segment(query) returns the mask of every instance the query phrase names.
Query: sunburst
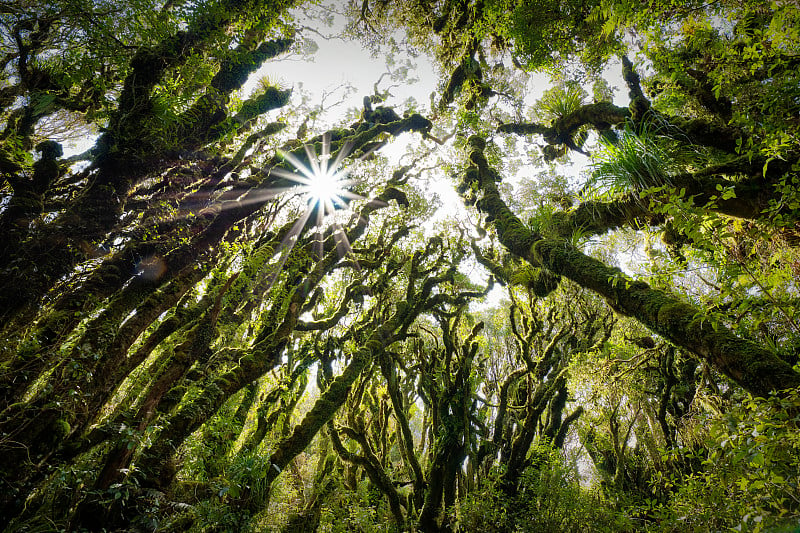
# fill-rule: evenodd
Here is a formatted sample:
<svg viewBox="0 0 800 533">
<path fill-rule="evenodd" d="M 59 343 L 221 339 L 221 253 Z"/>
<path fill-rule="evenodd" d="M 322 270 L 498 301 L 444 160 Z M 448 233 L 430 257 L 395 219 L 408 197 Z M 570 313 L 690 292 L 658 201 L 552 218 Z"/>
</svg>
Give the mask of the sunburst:
<svg viewBox="0 0 800 533">
<path fill-rule="evenodd" d="M 295 222 L 281 244 L 281 257 L 275 271 L 276 275 L 282 268 L 290 251 L 308 224 L 309 219 L 315 214 L 315 242 L 314 246 L 317 257 L 321 258 L 323 253 L 323 241 L 322 234 L 326 218 L 349 208 L 349 201 L 365 198 L 349 189 L 360 181 L 349 178 L 349 169 L 342 166 L 343 161 L 351 153 L 353 144 L 347 141 L 338 151 L 331 165 L 330 136 L 327 132 L 322 138 L 322 153 L 318 155 L 314 146 L 308 144 L 304 146 L 308 161 L 307 165 L 292 153 L 280 151 L 280 155 L 295 168 L 296 172 L 276 167 L 269 172 L 295 184 L 287 190 L 298 192 L 305 199 L 306 207 L 303 213 Z M 344 231 L 335 220 L 330 224 L 340 257 L 351 251 L 350 244 Z"/>
<path fill-rule="evenodd" d="M 349 179 L 349 170 L 340 166 L 342 162 L 349 154 L 352 149 L 352 143 L 347 143 L 338 151 L 334 163 L 330 166 L 330 135 L 325 133 L 322 140 L 322 154 L 318 156 L 313 145 L 304 145 L 309 162 L 308 166 L 291 153 L 280 151 L 280 155 L 292 165 L 299 172 L 291 172 L 278 168 L 271 170 L 276 174 L 297 184 L 298 191 L 306 197 L 309 208 L 318 212 L 318 224 L 326 215 L 333 214 L 337 209 L 346 208 L 349 200 L 362 199 L 360 195 L 351 192 L 348 188 L 356 184 L 357 180 Z"/>
</svg>

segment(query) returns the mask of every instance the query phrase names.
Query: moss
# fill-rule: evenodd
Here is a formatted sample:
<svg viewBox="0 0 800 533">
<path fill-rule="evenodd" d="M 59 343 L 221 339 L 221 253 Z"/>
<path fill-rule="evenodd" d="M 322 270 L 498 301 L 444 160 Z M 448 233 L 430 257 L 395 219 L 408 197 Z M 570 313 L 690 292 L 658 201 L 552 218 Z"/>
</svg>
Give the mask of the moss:
<svg viewBox="0 0 800 533">
<path fill-rule="evenodd" d="M 40 152 L 42 159 L 54 160 L 63 155 L 63 151 L 62 147 L 58 142 L 50 140 L 46 140 L 39 143 L 35 146 L 36 151 Z"/>
<path fill-rule="evenodd" d="M 239 88 L 246 82 L 248 77 L 266 60 L 276 56 L 288 50 L 293 42 L 291 39 L 280 39 L 263 43 L 254 50 L 248 50 L 241 46 L 234 52 L 235 56 L 229 60 L 222 66 L 212 82 L 212 86 L 224 92 L 230 92 Z"/>
<path fill-rule="evenodd" d="M 523 285 L 529 288 L 538 297 L 543 298 L 547 296 L 558 287 L 561 277 L 546 270 L 529 266 L 521 269 L 512 276 L 511 282 L 517 284 Z"/>
<path fill-rule="evenodd" d="M 481 151 L 485 150 L 486 142 L 484 138 L 478 135 L 472 135 L 467 139 L 467 143 L 472 149 L 477 151 Z"/>
<path fill-rule="evenodd" d="M 643 94 L 640 83 L 640 77 L 634 69 L 631 62 L 626 56 L 622 56 L 623 72 L 623 77 L 629 89 L 630 107 L 631 117 L 635 123 L 638 123 L 645 115 L 650 108 L 650 103 Z"/>
<path fill-rule="evenodd" d="M 479 183 L 480 175 L 478 169 L 474 167 L 469 167 L 465 173 L 464 178 L 464 182 L 469 185 L 473 183 Z"/>
<path fill-rule="evenodd" d="M 44 437 L 47 438 L 56 446 L 69 436 L 72 430 L 71 426 L 68 421 L 63 418 L 59 418 L 52 423 L 49 434 L 43 434 Z"/>
<path fill-rule="evenodd" d="M 404 119 L 404 121 L 409 129 L 413 131 L 423 132 L 427 132 L 432 128 L 432 124 L 429 120 L 424 117 L 416 113 Z"/>
<path fill-rule="evenodd" d="M 244 102 L 240 110 L 236 116 L 236 120 L 240 123 L 246 122 L 272 109 L 283 107 L 288 101 L 291 94 L 289 90 L 282 90 L 272 87 L 268 87 L 264 92 L 259 95 Z"/>
<path fill-rule="evenodd" d="M 42 196 L 34 191 L 25 190 L 15 194 L 11 201 L 10 201 L 8 209 L 18 212 L 20 216 L 27 216 L 39 213 L 43 210 L 44 205 Z M 27 220 L 25 222 L 27 226 Z"/>
<path fill-rule="evenodd" d="M 532 248 L 532 258 L 548 268 L 605 297 L 614 310 L 624 315 L 633 317 L 653 331 L 702 358 L 750 392 L 761 395 L 767 394 L 774 389 L 786 389 L 800 385 L 800 375 L 773 353 L 756 344 L 740 338 L 720 324 L 712 324 L 708 316 L 689 304 L 672 298 L 663 292 L 649 287 L 646 283 L 627 279 L 618 269 L 610 267 L 573 249 L 565 247 L 563 241 L 549 240 L 538 241 Z"/>
<path fill-rule="evenodd" d="M 406 194 L 402 191 L 396 188 L 392 187 L 387 187 L 385 191 L 382 193 L 381 197 L 386 200 L 395 200 L 398 205 L 405 207 L 409 207 L 410 205 Z"/>
<path fill-rule="evenodd" d="M 249 367 L 253 366 L 257 363 L 255 358 L 252 354 L 248 354 L 243 357 L 239 360 L 239 365 L 242 367 Z"/>
<path fill-rule="evenodd" d="M 371 352 L 378 352 L 383 348 L 383 343 L 379 340 L 372 340 L 368 341 L 364 346 L 364 350 L 365 349 Z"/>
<path fill-rule="evenodd" d="M 399 315 L 405 315 L 408 311 L 409 307 L 409 303 L 405 301 L 398 301 L 396 304 L 396 313 Z"/>
<path fill-rule="evenodd" d="M 695 313 L 695 309 L 689 305 L 681 302 L 668 301 L 660 305 L 656 317 L 656 319 L 659 325 L 669 327 L 686 322 L 687 317 L 692 317 Z"/>
<path fill-rule="evenodd" d="M 184 385 L 180 385 L 172 388 L 162 397 L 156 408 L 157 411 L 164 413 L 171 411 L 182 399 L 187 391 L 187 387 Z"/>
</svg>

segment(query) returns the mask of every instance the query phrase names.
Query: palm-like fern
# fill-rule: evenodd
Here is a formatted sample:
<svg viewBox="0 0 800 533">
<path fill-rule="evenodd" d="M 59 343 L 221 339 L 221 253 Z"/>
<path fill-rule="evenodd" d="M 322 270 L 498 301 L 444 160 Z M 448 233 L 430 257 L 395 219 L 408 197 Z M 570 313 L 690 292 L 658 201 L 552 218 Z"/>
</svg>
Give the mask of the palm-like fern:
<svg viewBox="0 0 800 533">
<path fill-rule="evenodd" d="M 553 121 L 568 115 L 578 110 L 583 104 L 587 94 L 579 85 L 571 83 L 562 83 L 549 90 L 545 91 L 542 97 L 537 103 L 534 110 L 539 119 L 543 121 Z"/>
<path fill-rule="evenodd" d="M 602 148 L 595 153 L 595 160 L 590 185 L 608 192 L 640 192 L 649 188 L 672 185 L 670 177 L 681 167 L 679 159 L 667 149 L 669 138 L 659 134 L 658 129 L 646 124 L 640 127 L 637 134 L 628 127 L 614 141 L 604 138 L 600 140 Z"/>
</svg>

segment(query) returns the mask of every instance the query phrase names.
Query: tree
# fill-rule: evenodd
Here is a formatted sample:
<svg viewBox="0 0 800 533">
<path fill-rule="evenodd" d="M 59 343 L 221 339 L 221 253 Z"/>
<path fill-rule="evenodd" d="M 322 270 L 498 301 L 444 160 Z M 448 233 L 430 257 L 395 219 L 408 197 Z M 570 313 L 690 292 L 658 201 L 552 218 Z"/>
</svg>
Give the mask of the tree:
<svg viewBox="0 0 800 533">
<path fill-rule="evenodd" d="M 443 74 L 441 88 L 424 115 L 391 107 L 366 94 L 351 124 L 312 132 L 301 104 L 290 104 L 290 91 L 263 82 L 249 95 L 244 84 L 260 65 L 292 49 L 296 32 L 287 1 L 149 2 L 4 6 L 0 210 L 0 330 L 0 512 L 11 530 L 38 529 L 342 529 L 446 531 L 474 528 L 634 529 L 633 517 L 659 530 L 680 527 L 683 515 L 713 516 L 718 529 L 795 519 L 798 511 L 790 475 L 796 468 L 798 358 L 797 285 L 798 199 L 797 100 L 797 8 L 788 4 L 654 2 L 645 9 L 613 2 L 360 2 L 351 6 L 351 29 L 375 47 L 397 26 L 407 27 L 409 44 L 431 48 Z M 419 228 L 434 208 L 418 178 L 443 170 L 452 173 L 474 225 L 459 219 L 436 232 Z M 412 165 L 391 167 L 379 152 L 388 139 L 410 131 L 418 141 Z M 543 70 L 554 75 L 554 86 L 527 112 L 521 94 L 528 76 Z M 582 489 L 568 457 L 581 449 L 594 465 L 598 489 Z M 618 106 L 597 73 L 609 66 L 621 70 L 630 103 Z M 596 157 L 579 185 L 562 175 L 565 160 L 590 154 Z M 500 284 L 509 299 L 499 308 L 480 312 L 470 305 Z M 81 154 L 64 156 L 69 139 L 97 131 L 93 146 Z M 623 244 L 645 257 L 639 264 L 621 264 Z M 332 194 L 317 192 L 317 179 L 334 179 Z M 537 172 L 515 184 L 511 178 L 528 164 Z M 466 274 L 478 264 L 489 277 L 480 283 Z M 452 149 L 437 129 L 446 126 L 456 132 Z M 717 512 L 728 498 L 736 511 Z"/>
<path fill-rule="evenodd" d="M 52 33 L 100 14 L 71 10 L 8 14 L 17 46 L 6 65 L 15 63 L 19 83 L 6 92 L 33 95 L 9 106 L 5 139 L 7 204 L 1 216 L 12 238 L 4 242 L 4 307 L 3 438 L 4 516 L 14 517 L 33 493 L 39 505 L 52 470 L 92 460 L 105 464 L 90 483 L 94 492 L 78 506 L 72 523 L 96 526 L 126 519 L 114 509 L 96 507 L 125 476 L 135 455 L 145 485 L 162 486 L 170 483 L 171 451 L 223 406 L 227 399 L 277 365 L 304 312 L 320 300 L 319 283 L 338 268 L 342 255 L 365 231 L 371 214 L 393 202 L 408 206 L 404 193 L 390 185 L 361 207 L 358 218 L 322 236 L 307 231 L 323 217 L 321 205 L 297 214 L 293 203 L 275 197 L 291 183 L 276 168 L 292 168 L 280 156 L 264 154 L 270 140 L 284 125 L 259 118 L 269 110 L 286 105 L 289 93 L 267 85 L 261 93 L 239 102 L 230 97 L 262 63 L 291 46 L 275 19 L 285 5 L 222 3 L 192 11 L 164 5 L 164 32 L 152 41 L 131 41 L 132 54 L 115 58 L 122 73 L 102 77 L 115 99 L 91 94 L 107 107 L 103 115 L 87 115 L 87 119 L 106 122 L 94 148 L 75 159 L 61 160 L 62 147 L 49 139 L 36 145 L 40 158 L 32 156 L 38 119 L 73 104 L 53 100 L 46 109 L 36 103 L 37 93 L 56 90 L 30 78 L 27 65 L 60 44 Z M 375 139 L 409 130 L 426 131 L 430 124 L 417 114 L 402 119 L 389 111 L 312 140 L 326 152 L 361 155 Z M 344 310 L 371 289 L 356 282 L 340 304 Z M 101 410 L 114 395 L 123 397 L 110 417 Z M 104 70 L 95 66 L 70 73 L 91 78 Z M 71 505 L 50 508 L 55 516 L 68 517 Z M 312 153 L 288 144 L 308 164 Z M 23 521 L 39 512 L 34 504 L 18 518 Z M 259 317 L 242 331 L 236 320 Z M 90 60 L 97 48 L 88 47 L 79 59 Z M 144 437 L 152 442 L 140 455 L 138 441 Z M 180 79 L 180 93 L 168 92 Z M 76 161 L 87 161 L 81 169 L 70 167 Z M 126 31 L 147 31 L 132 24 Z M 364 254 L 380 253 L 368 245 Z M 342 318 L 334 314 L 328 328 Z M 358 253 L 349 260 L 358 268 Z M 175 30 L 183 19 L 186 30 Z"/>
</svg>

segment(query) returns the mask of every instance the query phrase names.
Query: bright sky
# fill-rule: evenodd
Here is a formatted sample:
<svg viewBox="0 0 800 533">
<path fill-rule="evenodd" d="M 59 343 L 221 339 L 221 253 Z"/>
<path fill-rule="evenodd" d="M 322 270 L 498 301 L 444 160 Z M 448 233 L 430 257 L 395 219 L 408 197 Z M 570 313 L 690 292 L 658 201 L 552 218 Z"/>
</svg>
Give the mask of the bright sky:
<svg viewBox="0 0 800 533">
<path fill-rule="evenodd" d="M 349 110 L 361 108 L 363 96 L 374 94 L 376 82 L 390 69 L 383 54 L 375 57 L 360 43 L 337 38 L 327 40 L 307 28 L 302 35 L 316 42 L 317 49 L 310 59 L 294 53 L 268 62 L 252 76 L 243 89 L 246 96 L 256 87 L 257 81 L 265 76 L 284 87 L 294 89 L 291 103 L 297 106 L 306 94 L 310 108 L 319 104 L 328 111 L 320 116 L 309 135 L 315 135 L 338 123 Z M 410 81 L 394 82 L 387 75 L 380 82 L 378 90 L 389 90 L 391 96 L 384 104 L 395 107 L 398 114 L 403 114 L 403 103 L 409 98 L 415 99 L 422 114 L 429 114 L 430 96 L 437 90 L 438 80 L 436 70 L 428 57 L 420 56 L 415 58 L 396 55 L 394 69 L 409 60 L 416 66 L 408 71 Z M 428 223 L 429 230 L 434 231 L 456 213 L 459 219 L 468 218 L 466 209 L 450 181 L 434 172 L 425 185 L 426 193 L 438 195 L 442 202 L 442 208 Z M 418 135 L 404 134 L 379 151 L 395 165 L 401 160 L 411 142 L 419 142 Z M 607 71 L 606 78 L 615 88 L 615 104 L 627 106 L 628 100 L 619 65 L 614 65 Z M 532 105 L 549 85 L 548 77 L 536 74 L 528 82 L 525 104 Z M 66 156 L 85 151 L 95 142 L 95 136 L 65 145 Z M 318 29 L 321 34 L 330 35 L 342 34 L 345 20 L 337 16 L 332 27 Z M 589 163 L 586 157 L 576 165 L 559 169 L 566 175 L 575 175 Z M 319 20 L 303 20 L 301 15 L 299 22 L 313 28 L 320 28 Z M 484 272 L 467 273 L 477 281 L 486 279 Z M 495 304 L 501 291 L 495 290 L 489 301 Z M 513 184 L 519 176 L 505 176 Z M 531 171 L 523 167 L 522 172 Z"/>
<path fill-rule="evenodd" d="M 295 89 L 291 100 L 298 104 L 302 98 L 300 89 L 309 95 L 309 104 L 336 103 L 344 97 L 344 101 L 322 117 L 320 131 L 310 131 L 309 135 L 321 133 L 327 125 L 336 123 L 348 109 L 361 108 L 363 96 L 374 94 L 376 82 L 390 69 L 384 57 L 373 57 L 361 43 L 336 38 L 327 41 L 311 32 L 305 32 L 320 46 L 310 61 L 293 57 L 271 61 L 259 70 L 253 80 L 265 75 L 272 81 L 278 81 L 282 86 Z M 404 112 L 403 103 L 409 98 L 414 98 L 421 109 L 427 110 L 430 95 L 436 91 L 438 80 L 433 66 L 428 57 L 411 58 L 397 55 L 395 60 L 398 64 L 406 60 L 412 61 L 416 66 L 410 73 L 411 82 L 393 82 L 387 74 L 379 83 L 378 90 L 388 89 L 391 95 L 384 105 L 393 106 L 400 115 Z M 398 163 L 406 152 L 409 142 L 415 142 L 414 135 L 405 134 L 382 149 L 380 153 L 394 163 Z M 433 180 L 430 184 L 430 190 L 442 197 L 444 204 L 461 203 L 451 184 Z M 333 35 L 341 33 L 344 28 L 344 19 L 337 17 L 333 27 L 319 29 L 321 33 Z M 344 86 L 353 86 L 353 92 L 346 92 Z M 309 25 L 319 25 L 317 21 L 309 21 Z"/>
<path fill-rule="evenodd" d="M 309 58 L 294 53 L 268 62 L 253 75 L 243 91 L 246 96 L 255 88 L 257 81 L 265 76 L 284 87 L 294 89 L 291 105 L 297 106 L 306 94 L 308 107 L 319 105 L 329 111 L 320 116 L 309 136 L 318 134 L 338 123 L 349 110 L 361 108 L 363 96 L 374 94 L 376 82 L 390 69 L 383 54 L 375 57 L 360 43 L 337 38 L 327 40 L 307 28 L 302 35 L 316 42 L 318 50 Z M 380 82 L 378 90 L 389 89 L 391 96 L 384 104 L 394 107 L 399 114 L 404 113 L 403 103 L 409 98 L 416 100 L 420 113 L 429 115 L 430 96 L 437 91 L 438 81 L 436 70 L 428 57 L 422 56 L 414 58 L 396 55 L 394 69 L 408 60 L 416 66 L 408 72 L 410 81 L 394 82 L 386 75 Z M 428 231 L 433 232 L 445 225 L 452 225 L 452 217 L 476 220 L 475 215 L 469 216 L 451 181 L 433 171 L 424 186 L 426 194 L 439 196 L 443 207 L 427 223 Z M 411 142 L 419 142 L 419 135 L 404 134 L 379 151 L 394 164 L 399 163 Z M 604 74 L 614 90 L 614 104 L 624 106 L 629 103 L 619 63 L 615 62 Z M 525 103 L 532 106 L 549 86 L 548 76 L 534 75 L 528 80 Z M 83 152 L 95 142 L 96 136 L 65 144 L 65 156 Z M 574 177 L 590 163 L 587 157 L 578 157 L 574 165 L 558 168 L 563 174 Z M 505 290 L 496 288 L 480 307 L 496 306 L 505 295 Z M 345 22 L 339 16 L 332 27 L 318 29 L 320 33 L 328 35 L 342 34 Z M 475 264 L 466 274 L 476 282 L 485 282 L 488 274 Z M 619 260 L 624 270 L 636 259 L 631 251 L 631 256 Z M 299 22 L 313 28 L 319 28 L 319 21 L 301 19 Z M 509 183 L 516 183 L 518 176 L 503 176 Z M 532 166 L 521 168 L 520 174 L 535 171 Z"/>
<path fill-rule="evenodd" d="M 339 121 L 348 110 L 361 107 L 363 96 L 374 94 L 376 81 L 389 70 L 384 56 L 373 57 L 360 43 L 337 38 L 327 40 L 312 31 L 305 30 L 303 37 L 314 39 L 318 47 L 310 60 L 294 55 L 269 62 L 253 76 L 253 82 L 263 76 L 288 88 L 294 88 L 293 103 L 298 104 L 306 92 L 309 106 L 335 104 L 329 113 L 322 115 L 314 130 L 309 135 L 318 134 Z M 392 82 L 387 75 L 380 81 L 379 90 L 389 89 L 392 96 L 384 104 L 395 107 L 399 115 L 403 113 L 402 103 L 410 97 L 415 99 L 422 113 L 428 110 L 431 94 L 437 90 L 438 81 L 436 70 L 427 56 L 411 57 L 398 56 L 394 57 L 397 64 L 409 59 L 417 66 L 408 73 L 413 82 Z M 442 199 L 442 209 L 428 223 L 431 229 L 441 225 L 445 217 L 461 212 L 460 218 L 466 218 L 466 211 L 451 182 L 443 178 L 426 182 L 426 191 L 437 194 Z M 606 72 L 606 78 L 615 90 L 614 96 L 616 105 L 628 105 L 627 91 L 621 78 L 621 69 L 617 63 Z M 399 162 L 410 142 L 417 142 L 416 136 L 405 134 L 379 151 L 393 163 Z M 546 75 L 534 75 L 528 82 L 525 103 L 531 106 L 550 85 Z M 332 27 L 321 29 L 319 21 L 299 19 L 299 23 L 318 29 L 319 33 L 327 35 L 341 34 L 344 28 L 344 20 L 337 16 Z M 575 176 L 590 162 L 582 156 L 574 165 L 559 169 L 565 174 Z M 494 290 L 486 304 L 496 304 L 505 291 Z M 485 280 L 486 273 L 475 271 L 469 277 Z M 511 183 L 515 182 L 518 176 L 509 176 Z M 523 168 L 521 172 L 529 172 L 530 168 Z M 346 86 L 354 88 L 351 93 Z"/>
</svg>

